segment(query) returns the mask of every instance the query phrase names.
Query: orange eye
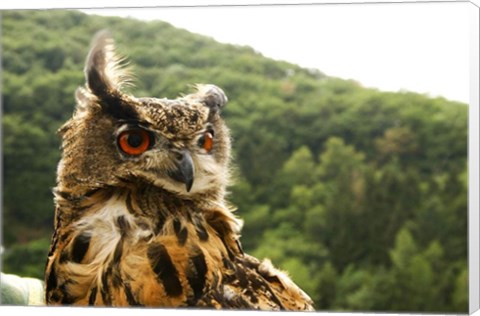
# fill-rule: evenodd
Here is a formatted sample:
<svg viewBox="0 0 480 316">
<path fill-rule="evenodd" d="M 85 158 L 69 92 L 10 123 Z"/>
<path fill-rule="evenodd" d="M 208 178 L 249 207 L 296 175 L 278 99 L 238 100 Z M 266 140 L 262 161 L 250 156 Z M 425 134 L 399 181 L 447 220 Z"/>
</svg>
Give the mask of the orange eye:
<svg viewBox="0 0 480 316">
<path fill-rule="evenodd" d="M 206 150 L 208 152 L 210 152 L 212 150 L 213 146 L 213 133 L 211 132 L 206 132 L 200 138 L 198 142 L 199 146 Z"/>
<path fill-rule="evenodd" d="M 151 145 L 152 141 L 150 133 L 142 129 L 135 129 L 133 130 L 128 130 L 121 133 L 118 138 L 118 144 L 122 151 L 129 155 L 137 156 L 145 152 Z"/>
</svg>

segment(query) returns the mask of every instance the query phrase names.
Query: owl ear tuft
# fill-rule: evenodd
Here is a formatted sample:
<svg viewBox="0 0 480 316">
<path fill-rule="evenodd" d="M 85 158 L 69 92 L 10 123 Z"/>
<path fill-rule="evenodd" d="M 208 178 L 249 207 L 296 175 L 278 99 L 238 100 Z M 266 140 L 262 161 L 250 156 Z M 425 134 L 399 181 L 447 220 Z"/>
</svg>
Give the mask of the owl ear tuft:
<svg viewBox="0 0 480 316">
<path fill-rule="evenodd" d="M 122 87 L 130 82 L 130 77 L 127 70 L 121 64 L 123 60 L 116 54 L 115 49 L 114 42 L 109 31 L 107 30 L 102 30 L 96 34 L 92 42 L 89 54 L 88 54 L 85 66 L 86 86 L 94 95 L 101 99 L 108 99 L 112 97 L 118 96 Z"/>
<path fill-rule="evenodd" d="M 217 113 L 225 106 L 228 101 L 228 99 L 226 95 L 222 89 L 212 84 L 200 84 L 196 85 L 197 93 L 195 94 L 198 99 L 210 109 L 210 116 L 211 116 Z"/>
</svg>

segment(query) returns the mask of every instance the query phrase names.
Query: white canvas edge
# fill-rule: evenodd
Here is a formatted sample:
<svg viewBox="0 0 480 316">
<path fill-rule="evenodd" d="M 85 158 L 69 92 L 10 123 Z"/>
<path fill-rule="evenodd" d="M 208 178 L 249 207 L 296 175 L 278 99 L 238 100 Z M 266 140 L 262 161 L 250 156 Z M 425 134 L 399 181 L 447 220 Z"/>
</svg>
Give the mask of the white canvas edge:
<svg viewBox="0 0 480 316">
<path fill-rule="evenodd" d="M 469 312 L 472 313 L 479 310 L 480 288 L 480 257 L 479 250 L 480 232 L 479 225 L 480 221 L 479 216 L 479 140 L 479 102 L 480 98 L 479 91 L 479 16 L 480 8 L 473 3 L 470 12 L 470 93 L 469 116 L 469 219 L 468 217 L 469 233 Z"/>
</svg>

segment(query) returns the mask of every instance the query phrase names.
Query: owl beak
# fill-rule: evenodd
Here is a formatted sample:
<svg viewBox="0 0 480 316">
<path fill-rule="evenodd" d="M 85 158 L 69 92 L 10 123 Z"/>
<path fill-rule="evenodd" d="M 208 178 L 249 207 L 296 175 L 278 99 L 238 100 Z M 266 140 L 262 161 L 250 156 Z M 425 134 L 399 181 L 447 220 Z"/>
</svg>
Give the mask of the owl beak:
<svg viewBox="0 0 480 316">
<path fill-rule="evenodd" d="M 190 153 L 186 150 L 181 150 L 183 151 L 178 152 L 176 158 L 176 166 L 177 168 L 169 173 L 169 176 L 176 181 L 180 182 L 185 184 L 187 193 L 189 192 L 193 185 L 195 169 L 194 168 L 194 164 Z"/>
</svg>

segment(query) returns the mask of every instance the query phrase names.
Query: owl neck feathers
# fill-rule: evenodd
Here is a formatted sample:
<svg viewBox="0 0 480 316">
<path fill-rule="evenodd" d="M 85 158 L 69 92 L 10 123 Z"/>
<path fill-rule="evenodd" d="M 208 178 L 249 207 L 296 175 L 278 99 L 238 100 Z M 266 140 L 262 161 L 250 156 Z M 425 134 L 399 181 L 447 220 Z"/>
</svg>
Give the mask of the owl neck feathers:
<svg viewBox="0 0 480 316">
<path fill-rule="evenodd" d="M 173 234 L 182 242 L 183 227 L 191 224 L 199 240 L 207 240 L 213 229 L 214 234 L 220 238 L 229 256 L 244 255 L 238 240 L 243 221 L 234 216 L 234 209 L 228 206 L 221 193 L 213 194 L 208 194 L 209 199 L 200 194 L 189 199 L 180 197 L 178 195 L 146 183 L 140 186 L 137 182 L 134 186 L 116 187 L 106 186 L 99 188 L 82 188 L 77 186 L 74 191 L 60 185 L 54 190 L 57 213 L 57 217 L 62 218 L 63 225 L 73 225 L 80 220 L 93 216 L 100 210 L 104 210 L 112 201 L 117 200 L 124 205 L 124 209 L 131 217 L 150 225 L 150 229 L 154 236 L 162 234 Z M 166 227 L 173 222 L 173 229 Z"/>
</svg>

